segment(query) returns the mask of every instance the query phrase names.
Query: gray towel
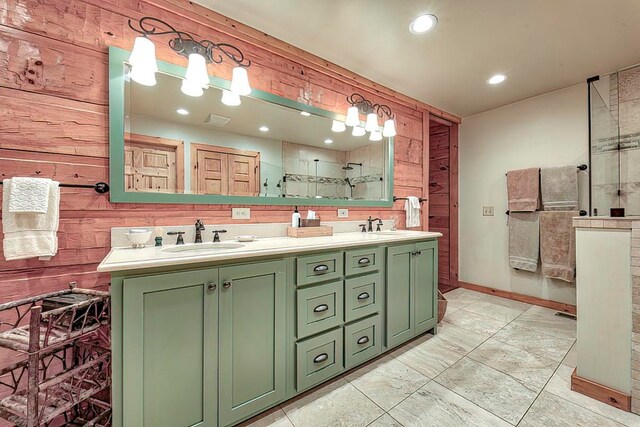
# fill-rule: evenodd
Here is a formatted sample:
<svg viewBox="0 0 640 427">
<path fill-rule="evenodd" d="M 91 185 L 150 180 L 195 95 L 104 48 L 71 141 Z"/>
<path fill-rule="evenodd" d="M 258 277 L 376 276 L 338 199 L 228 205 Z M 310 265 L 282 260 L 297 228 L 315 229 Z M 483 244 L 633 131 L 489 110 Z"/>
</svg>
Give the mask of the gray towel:
<svg viewBox="0 0 640 427">
<path fill-rule="evenodd" d="M 576 262 L 575 233 L 573 225 L 573 218 L 579 215 L 579 211 L 549 211 L 540 213 L 540 237 L 542 268 L 543 275 L 550 278 L 559 279 L 570 283 L 574 282 Z"/>
<path fill-rule="evenodd" d="M 544 210 L 565 211 L 578 210 L 578 188 L 577 171 L 575 165 L 569 166 L 549 167 L 541 169 L 541 183 L 542 201 Z"/>
<path fill-rule="evenodd" d="M 539 226 L 539 216 L 538 212 L 510 212 L 509 219 L 509 264 L 511 268 L 528 271 L 536 272 L 538 265 L 540 243 Z"/>
</svg>

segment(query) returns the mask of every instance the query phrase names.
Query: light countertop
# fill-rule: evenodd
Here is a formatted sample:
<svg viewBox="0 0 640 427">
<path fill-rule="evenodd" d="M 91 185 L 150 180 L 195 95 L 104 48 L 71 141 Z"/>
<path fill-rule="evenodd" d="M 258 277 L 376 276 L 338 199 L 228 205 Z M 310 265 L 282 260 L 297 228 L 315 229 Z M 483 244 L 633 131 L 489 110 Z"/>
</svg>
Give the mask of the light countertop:
<svg viewBox="0 0 640 427">
<path fill-rule="evenodd" d="M 202 249 L 178 252 L 170 252 L 176 245 L 167 245 L 162 247 L 130 248 L 113 248 L 97 268 L 98 272 L 111 272 L 193 264 L 207 262 L 233 260 L 278 255 L 310 252 L 335 249 L 343 249 L 389 243 L 426 239 L 432 239 L 441 237 L 442 233 L 398 230 L 394 231 L 363 233 L 359 232 L 339 233 L 332 236 L 303 238 L 282 237 L 262 238 L 252 242 L 242 243 L 241 247 L 221 250 L 206 248 L 211 244 L 204 244 Z M 186 244 L 180 248 L 195 247 L 200 244 Z M 234 242 L 232 240 L 225 240 L 222 244 Z"/>
</svg>

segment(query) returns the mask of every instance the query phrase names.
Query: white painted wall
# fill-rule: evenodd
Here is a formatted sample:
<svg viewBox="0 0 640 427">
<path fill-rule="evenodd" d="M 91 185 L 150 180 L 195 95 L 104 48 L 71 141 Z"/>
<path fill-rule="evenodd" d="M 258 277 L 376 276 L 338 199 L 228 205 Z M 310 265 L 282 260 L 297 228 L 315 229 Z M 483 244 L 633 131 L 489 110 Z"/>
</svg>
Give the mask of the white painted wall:
<svg viewBox="0 0 640 427">
<path fill-rule="evenodd" d="M 575 304 L 576 298 L 575 285 L 545 278 L 539 273 L 531 273 L 510 269 L 508 263 L 508 245 L 506 171 L 523 168 L 588 163 L 588 121 L 586 84 L 580 84 L 468 117 L 463 119 L 460 129 L 459 154 L 460 205 L 459 228 L 460 281 L 571 304 Z M 588 209 L 588 176 L 582 171 L 579 177 L 581 209 Z M 482 205 L 495 205 L 495 217 L 482 217 Z M 508 90 L 508 83 L 495 90 Z"/>
</svg>

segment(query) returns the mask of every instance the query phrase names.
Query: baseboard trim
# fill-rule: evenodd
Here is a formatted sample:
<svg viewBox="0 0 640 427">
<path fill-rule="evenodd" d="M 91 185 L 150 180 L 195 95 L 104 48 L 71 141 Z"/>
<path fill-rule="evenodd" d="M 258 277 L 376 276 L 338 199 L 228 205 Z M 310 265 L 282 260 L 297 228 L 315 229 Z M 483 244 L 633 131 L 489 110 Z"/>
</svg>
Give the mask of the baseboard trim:
<svg viewBox="0 0 640 427">
<path fill-rule="evenodd" d="M 471 290 L 500 297 L 514 300 L 548 308 L 569 314 L 576 315 L 576 306 L 574 305 L 548 300 L 540 298 L 492 288 L 465 282 L 459 281 L 458 283 L 460 287 Z"/>
<path fill-rule="evenodd" d="M 577 375 L 577 368 L 575 368 L 571 376 L 571 390 L 575 391 L 582 394 L 622 410 L 629 412 L 631 411 L 631 396 L 589 380 L 582 378 Z"/>
</svg>

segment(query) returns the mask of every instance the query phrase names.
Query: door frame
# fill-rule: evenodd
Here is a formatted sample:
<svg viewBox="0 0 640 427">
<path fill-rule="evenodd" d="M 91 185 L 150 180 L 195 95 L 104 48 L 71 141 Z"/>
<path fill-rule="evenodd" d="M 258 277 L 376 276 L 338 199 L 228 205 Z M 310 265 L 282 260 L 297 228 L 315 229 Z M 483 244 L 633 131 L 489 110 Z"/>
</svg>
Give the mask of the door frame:
<svg viewBox="0 0 640 427">
<path fill-rule="evenodd" d="M 261 168 L 259 151 L 243 150 L 235 149 L 233 148 L 198 142 L 190 142 L 190 160 L 191 180 L 190 189 L 193 194 L 206 194 L 198 192 L 198 171 L 197 156 L 198 150 L 213 151 L 213 152 L 251 157 L 256 157 L 256 167 L 255 176 L 257 193 L 260 194 L 260 172 Z"/>
<path fill-rule="evenodd" d="M 124 134 L 125 148 L 128 143 L 148 146 L 165 148 L 169 147 L 175 150 L 176 158 L 176 193 L 180 193 L 184 192 L 185 175 L 184 172 L 184 141 L 166 138 L 127 132 Z"/>
</svg>

